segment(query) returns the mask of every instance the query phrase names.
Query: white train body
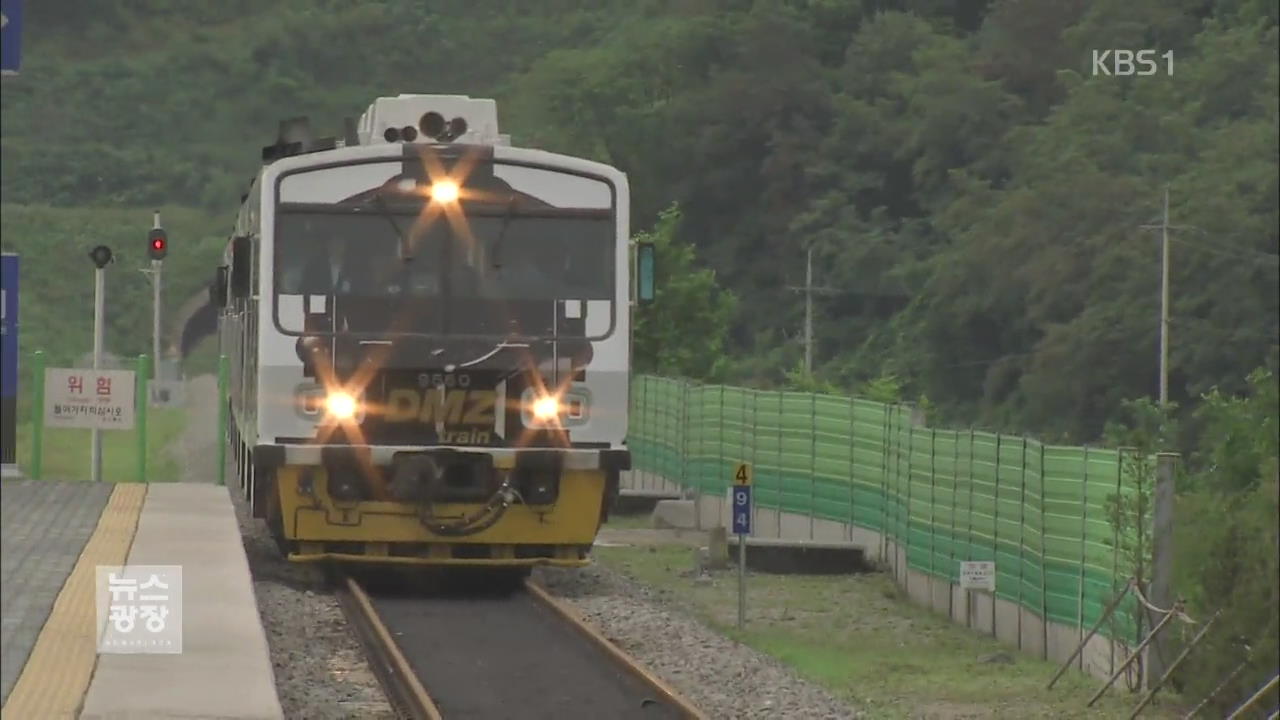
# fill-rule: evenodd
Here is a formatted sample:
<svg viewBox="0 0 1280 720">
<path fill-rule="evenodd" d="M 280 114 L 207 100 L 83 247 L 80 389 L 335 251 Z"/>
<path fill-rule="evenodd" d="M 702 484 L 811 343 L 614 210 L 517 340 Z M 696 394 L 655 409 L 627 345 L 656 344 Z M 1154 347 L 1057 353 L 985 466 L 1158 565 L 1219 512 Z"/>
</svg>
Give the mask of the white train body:
<svg viewBox="0 0 1280 720">
<path fill-rule="evenodd" d="M 320 466 L 345 453 L 379 469 L 388 484 L 395 480 L 400 458 L 441 450 L 488 456 L 494 467 L 510 467 L 524 451 L 554 452 L 561 468 L 610 472 L 630 467 L 626 449 L 631 332 L 628 178 L 615 168 L 582 159 L 516 147 L 498 132 L 494 101 L 454 96 L 404 95 L 376 100 L 343 140 L 318 143 L 284 129 L 244 200 L 224 260 L 225 294 L 219 316 L 219 344 L 230 361 L 230 416 L 244 487 L 262 517 L 273 489 L 260 480 L 284 467 Z M 355 499 L 369 500 L 374 491 L 348 488 Z M 448 196 L 451 182 L 461 197 Z"/>
</svg>

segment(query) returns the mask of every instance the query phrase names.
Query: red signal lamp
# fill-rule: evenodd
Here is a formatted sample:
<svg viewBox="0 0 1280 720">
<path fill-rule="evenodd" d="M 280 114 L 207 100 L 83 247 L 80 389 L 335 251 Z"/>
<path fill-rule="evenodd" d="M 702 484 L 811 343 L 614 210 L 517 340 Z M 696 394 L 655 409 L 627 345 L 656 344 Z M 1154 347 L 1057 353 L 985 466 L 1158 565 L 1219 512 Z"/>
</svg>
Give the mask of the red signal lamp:
<svg viewBox="0 0 1280 720">
<path fill-rule="evenodd" d="M 148 238 L 148 255 L 153 260 L 160 260 L 164 259 L 167 253 L 167 237 L 163 229 L 157 228 L 150 231 Z"/>
</svg>

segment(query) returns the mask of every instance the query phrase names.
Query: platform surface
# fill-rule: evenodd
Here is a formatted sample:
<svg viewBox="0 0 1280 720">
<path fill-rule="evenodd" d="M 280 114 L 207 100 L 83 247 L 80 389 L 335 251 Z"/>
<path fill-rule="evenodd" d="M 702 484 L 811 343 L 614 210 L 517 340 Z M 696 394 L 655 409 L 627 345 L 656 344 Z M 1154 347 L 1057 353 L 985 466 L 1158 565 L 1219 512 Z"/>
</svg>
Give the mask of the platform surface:
<svg viewBox="0 0 1280 720">
<path fill-rule="evenodd" d="M 274 673 L 228 488 L 192 483 L 128 484 L 59 483 L 22 480 L 3 483 L 4 718 L 95 719 L 204 718 L 274 720 L 284 717 L 275 690 Z M 96 618 L 96 570 L 99 565 L 177 565 L 182 567 L 182 652 L 178 654 L 98 654 L 96 644 L 105 626 Z"/>
<path fill-rule="evenodd" d="M 249 570 L 227 487 L 204 484 L 151 484 L 129 556 L 130 565 L 181 565 L 182 571 L 183 650 L 181 654 L 101 654 L 80 719 L 197 717 L 275 719 L 284 717 L 276 693 L 268 645 L 258 612 Z"/>
<path fill-rule="evenodd" d="M 110 484 L 26 480 L 4 480 L 0 485 L 0 600 L 2 604 L 2 627 L 0 631 L 0 703 L 6 702 L 60 591 L 94 529 L 113 489 Z"/>
</svg>

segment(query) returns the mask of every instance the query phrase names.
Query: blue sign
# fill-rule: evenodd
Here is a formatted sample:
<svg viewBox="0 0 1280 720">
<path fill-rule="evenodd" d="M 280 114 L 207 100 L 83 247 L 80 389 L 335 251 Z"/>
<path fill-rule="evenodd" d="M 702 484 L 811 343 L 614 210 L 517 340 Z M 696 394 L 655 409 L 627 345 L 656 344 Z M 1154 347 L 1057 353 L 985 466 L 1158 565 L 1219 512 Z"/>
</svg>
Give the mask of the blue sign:
<svg viewBox="0 0 1280 720">
<path fill-rule="evenodd" d="M 5 252 L 0 258 L 0 464 L 7 468 L 16 462 L 16 400 L 18 380 L 18 297 L 19 256 Z"/>
<path fill-rule="evenodd" d="M 5 252 L 0 258 L 0 396 L 8 398 L 16 395 L 18 372 L 18 313 L 19 307 L 18 294 L 19 256 Z"/>
<path fill-rule="evenodd" d="M 752 507 L 751 498 L 751 486 L 740 485 L 732 487 L 732 534 L 747 535 L 751 534 Z"/>
<path fill-rule="evenodd" d="M 0 0 L 0 69 L 6 74 L 15 74 L 19 71 L 21 63 L 22 17 L 22 0 Z"/>
</svg>

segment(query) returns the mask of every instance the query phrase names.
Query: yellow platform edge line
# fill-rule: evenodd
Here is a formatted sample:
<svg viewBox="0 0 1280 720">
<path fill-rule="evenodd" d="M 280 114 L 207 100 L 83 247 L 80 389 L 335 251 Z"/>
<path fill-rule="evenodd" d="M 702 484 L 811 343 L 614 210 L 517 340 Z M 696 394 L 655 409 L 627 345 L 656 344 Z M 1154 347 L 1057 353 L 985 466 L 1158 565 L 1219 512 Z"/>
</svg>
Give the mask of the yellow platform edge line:
<svg viewBox="0 0 1280 720">
<path fill-rule="evenodd" d="M 7 720 L 59 720 L 76 718 L 88 689 L 97 660 L 96 567 L 100 565 L 121 566 L 126 564 L 146 494 L 146 484 L 118 484 L 113 490 L 95 528 L 58 595 L 17 681 L 3 707 L 2 715 Z"/>
</svg>

